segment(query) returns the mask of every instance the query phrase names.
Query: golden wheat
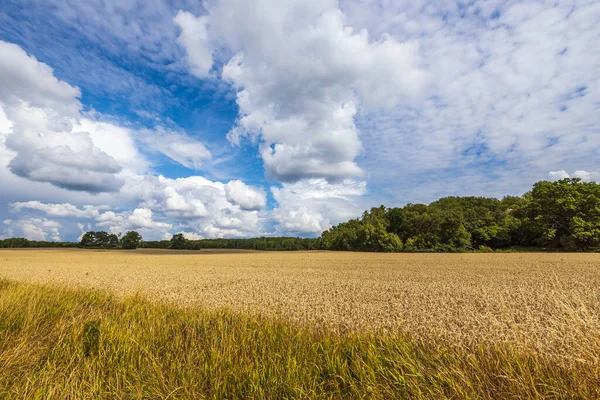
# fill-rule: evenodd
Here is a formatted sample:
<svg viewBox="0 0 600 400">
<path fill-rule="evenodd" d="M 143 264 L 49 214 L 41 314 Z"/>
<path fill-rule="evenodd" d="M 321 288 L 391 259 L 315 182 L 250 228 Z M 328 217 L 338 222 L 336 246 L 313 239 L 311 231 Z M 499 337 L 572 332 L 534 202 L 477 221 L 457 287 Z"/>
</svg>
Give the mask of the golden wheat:
<svg viewBox="0 0 600 400">
<path fill-rule="evenodd" d="M 600 254 L 395 254 L 312 252 L 277 252 L 230 254 L 170 253 L 139 251 L 134 252 L 71 250 L 6 250 L 0 252 L 0 278 L 106 290 L 122 295 L 140 293 L 147 297 L 189 307 L 213 309 L 229 308 L 234 311 L 259 314 L 336 332 L 357 331 L 380 331 L 409 334 L 413 337 L 470 347 L 485 343 L 506 343 L 553 355 L 565 361 L 598 365 L 600 328 Z"/>
</svg>

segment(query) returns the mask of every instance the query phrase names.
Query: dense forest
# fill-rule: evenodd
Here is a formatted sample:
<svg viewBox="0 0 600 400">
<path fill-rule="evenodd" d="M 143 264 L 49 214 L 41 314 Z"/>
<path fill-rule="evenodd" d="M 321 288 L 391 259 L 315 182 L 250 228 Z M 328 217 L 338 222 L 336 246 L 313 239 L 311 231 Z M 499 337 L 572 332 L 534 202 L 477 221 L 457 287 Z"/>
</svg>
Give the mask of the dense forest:
<svg viewBox="0 0 600 400">
<path fill-rule="evenodd" d="M 366 211 L 361 218 L 348 221 L 323 232 L 320 245 L 322 249 L 352 251 L 395 252 L 400 251 L 424 251 L 445 252 L 532 247 L 570 251 L 594 251 L 600 249 L 600 185 L 594 182 L 583 182 L 578 179 L 565 179 L 555 182 L 537 182 L 531 191 L 520 197 L 508 196 L 501 199 L 477 197 L 445 197 L 428 205 L 420 204 L 409 204 L 401 208 L 387 208 L 383 206 Z"/>
<path fill-rule="evenodd" d="M 213 239 L 187 240 L 181 233 L 174 235 L 171 240 L 155 241 L 143 241 L 141 235 L 134 231 L 128 232 L 122 237 L 102 231 L 85 233 L 79 243 L 57 242 L 40 242 L 19 238 L 0 240 L 0 247 L 74 247 L 112 249 L 161 248 L 195 250 L 208 249 L 297 250 L 328 250 L 382 252 L 441 252 L 486 251 L 501 249 L 536 249 L 574 251 L 600 251 L 600 184 L 593 182 L 583 182 L 579 179 L 564 179 L 553 182 L 543 181 L 535 184 L 532 190 L 521 196 L 507 196 L 502 199 L 479 197 L 446 197 L 429 204 L 408 204 L 400 208 L 388 208 L 381 206 L 364 212 L 362 217 L 342 223 L 322 233 L 321 238 L 266 237 L 243 239 Z"/>
</svg>

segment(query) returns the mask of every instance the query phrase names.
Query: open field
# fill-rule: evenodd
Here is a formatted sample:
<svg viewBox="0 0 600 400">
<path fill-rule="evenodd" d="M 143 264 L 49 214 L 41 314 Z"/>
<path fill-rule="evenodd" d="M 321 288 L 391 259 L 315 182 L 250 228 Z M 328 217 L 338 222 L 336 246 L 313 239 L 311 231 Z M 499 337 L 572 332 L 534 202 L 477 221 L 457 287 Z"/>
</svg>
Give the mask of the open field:
<svg viewBox="0 0 600 400">
<path fill-rule="evenodd" d="M 103 320 L 103 362 L 92 365 L 76 351 L 69 362 L 86 366 L 88 373 L 119 370 L 126 359 L 139 374 L 151 367 L 139 365 L 153 356 L 155 365 L 144 373 L 156 380 L 151 385 L 136 374 L 128 390 L 110 377 L 73 375 L 73 388 L 55 389 L 81 391 L 110 382 L 112 393 L 99 392 L 102 396 L 163 397 L 180 386 L 182 396 L 193 396 L 188 390 L 194 373 L 211 380 L 192 394 L 197 397 L 282 397 L 418 397 L 431 398 L 450 397 L 515 398 L 538 397 L 581 398 L 600 397 L 600 254 L 393 254 L 312 252 L 297 253 L 179 254 L 144 252 L 105 252 L 72 250 L 0 250 L 0 277 L 25 284 L 5 284 L 0 292 L 0 332 L 6 336 L 0 354 L 0 375 L 13 394 L 24 395 L 22 384 L 6 382 L 6 373 L 41 368 L 29 389 L 39 394 L 52 387 L 52 371 L 62 371 L 56 347 L 48 353 L 30 354 L 51 345 L 56 334 L 65 354 L 77 347 L 77 335 L 86 320 Z M 239 365 L 243 378 L 228 377 L 225 365 Z M 33 356 L 48 360 L 48 367 L 26 364 Z M 43 343 L 32 347 L 27 338 L 39 334 Z M 72 291 L 76 288 L 101 290 L 100 294 Z M 184 361 L 168 351 L 191 353 Z M 20 329 L 40 332 L 12 337 Z M 30 284 L 50 284 L 61 289 L 46 289 Z M 18 329 L 8 321 L 12 318 L 26 325 Z M 193 368 L 189 375 L 175 373 L 180 368 Z M 197 362 L 215 370 L 199 372 Z M 191 334 L 200 348 L 189 349 Z M 206 360 L 208 350 L 217 352 L 216 359 Z M 127 353 L 112 360 L 110 351 Z M 172 336 L 182 341 L 167 345 Z M 146 386 L 154 388 L 154 395 L 144 391 Z M 54 316 L 61 321 L 43 323 Z M 140 345 L 146 353 L 140 360 Z"/>
<path fill-rule="evenodd" d="M 405 333 L 424 338 L 445 339 L 454 344 L 471 344 L 486 341 L 524 344 L 567 357 L 581 358 L 587 353 L 588 341 L 600 337 L 600 254 L 383 254 L 379 253 L 279 252 L 236 254 L 182 253 L 174 255 L 157 251 L 107 252 L 75 250 L 0 251 L 0 278 L 36 283 L 48 283 L 105 290 L 121 295 L 142 294 L 147 297 L 180 305 L 212 309 L 229 308 L 234 311 L 256 313 L 314 327 L 343 332 L 373 330 Z M 574 329 L 586 326 L 584 332 Z"/>
</svg>

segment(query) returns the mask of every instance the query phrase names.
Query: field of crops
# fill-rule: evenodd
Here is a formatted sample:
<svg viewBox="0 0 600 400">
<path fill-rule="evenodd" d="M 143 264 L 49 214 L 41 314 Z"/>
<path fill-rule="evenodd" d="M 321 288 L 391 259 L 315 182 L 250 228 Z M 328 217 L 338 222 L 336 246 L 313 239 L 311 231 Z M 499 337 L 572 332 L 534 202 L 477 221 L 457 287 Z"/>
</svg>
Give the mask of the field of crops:
<svg viewBox="0 0 600 400">
<path fill-rule="evenodd" d="M 236 311 L 257 313 L 315 327 L 341 331 L 385 330 L 429 338 L 446 338 L 450 343 L 470 344 L 481 341 L 503 341 L 534 346 L 546 352 L 559 352 L 566 357 L 584 358 L 591 341 L 597 341 L 600 334 L 600 254 L 404 254 L 305 252 L 266 252 L 223 254 L 144 252 L 109 252 L 78 250 L 23 250 L 0 252 L 0 277 L 28 282 L 78 286 L 110 291 L 123 295 L 140 293 L 148 297 L 181 305 L 217 309 L 226 307 Z M 574 328 L 586 326 L 580 331 Z"/>
<path fill-rule="evenodd" d="M 95 289 L 115 296 L 115 302 L 136 295 L 162 307 L 175 307 L 185 312 L 204 310 L 280 322 L 293 329 L 341 338 L 357 337 L 382 338 L 410 338 L 410 342 L 451 349 L 458 354 L 487 358 L 499 349 L 511 349 L 529 360 L 534 372 L 516 369 L 508 372 L 494 371 L 506 361 L 492 360 L 489 373 L 497 377 L 513 374 L 524 376 L 523 391 L 529 397 L 543 392 L 566 398 L 574 396 L 578 389 L 597 394 L 585 376 L 600 376 L 600 254 L 384 254 L 317 252 L 255 252 L 226 254 L 178 253 L 139 251 L 105 251 L 69 250 L 8 250 L 0 252 L 0 279 L 29 284 L 50 284 L 65 289 Z M 536 382 L 548 378 L 545 371 L 561 371 L 560 379 Z M 470 387 L 477 396 L 494 398 L 494 394 Z M 450 385 L 449 397 L 459 389 Z M 461 386 L 468 394 L 469 384 Z"/>
</svg>

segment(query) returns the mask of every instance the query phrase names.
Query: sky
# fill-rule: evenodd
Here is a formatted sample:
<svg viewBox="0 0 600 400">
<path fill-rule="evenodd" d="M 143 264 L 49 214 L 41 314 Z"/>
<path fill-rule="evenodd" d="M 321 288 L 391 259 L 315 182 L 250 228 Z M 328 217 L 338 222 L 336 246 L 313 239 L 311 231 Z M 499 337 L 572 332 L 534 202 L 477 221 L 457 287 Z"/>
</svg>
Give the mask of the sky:
<svg viewBox="0 0 600 400">
<path fill-rule="evenodd" d="M 495 197 L 524 194 L 537 181 L 576 177 L 587 180 L 600 179 L 600 2 L 593 0 L 550 1 L 286 0 L 89 0 L 3 0 L 0 7 L 0 237 L 26 237 L 33 240 L 78 240 L 84 231 L 103 230 L 117 234 L 136 229 L 147 240 L 161 240 L 181 231 L 188 239 L 226 237 L 285 236 L 315 237 L 330 227 L 361 214 L 366 209 L 383 204 L 390 207 L 432 201 L 445 196 L 467 195 Z"/>
</svg>

